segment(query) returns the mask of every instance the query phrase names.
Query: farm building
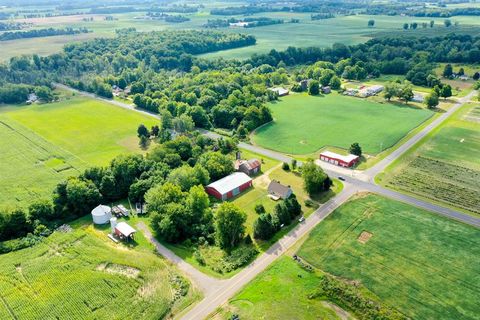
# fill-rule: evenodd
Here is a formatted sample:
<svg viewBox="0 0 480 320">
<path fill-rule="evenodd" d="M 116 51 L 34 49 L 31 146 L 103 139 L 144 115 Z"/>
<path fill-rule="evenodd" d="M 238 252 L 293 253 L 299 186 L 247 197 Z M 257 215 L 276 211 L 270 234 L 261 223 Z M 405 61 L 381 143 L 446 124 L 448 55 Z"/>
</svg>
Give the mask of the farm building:
<svg viewBox="0 0 480 320">
<path fill-rule="evenodd" d="M 303 80 L 302 80 L 298 83 L 301 88 L 302 91 L 304 91 L 308 90 L 309 85 L 312 80 L 313 82 L 313 79 L 305 79 Z"/>
<path fill-rule="evenodd" d="M 261 162 L 257 159 L 252 159 L 248 160 L 237 160 L 235 163 L 235 167 L 236 171 L 242 172 L 250 176 L 254 175 L 260 172 L 261 170 Z"/>
<path fill-rule="evenodd" d="M 275 180 L 272 180 L 269 185 L 268 188 L 268 192 L 271 197 L 276 200 L 281 199 L 286 199 L 290 197 L 293 192 L 290 186 L 286 186 Z"/>
<path fill-rule="evenodd" d="M 246 174 L 242 172 L 235 172 L 228 176 L 214 182 L 206 186 L 206 192 L 211 195 L 221 200 L 226 200 L 231 198 L 239 194 L 245 190 L 252 186 L 252 179 Z"/>
<path fill-rule="evenodd" d="M 321 87 L 321 90 L 323 94 L 330 94 L 331 92 L 331 87 L 329 86 L 325 86 Z"/>
<path fill-rule="evenodd" d="M 384 87 L 385 86 L 379 85 L 374 85 L 372 86 L 366 87 L 359 90 L 358 92 L 358 96 L 363 97 L 368 97 L 376 95 L 382 91 L 383 91 Z"/>
<path fill-rule="evenodd" d="M 91 211 L 92 218 L 94 224 L 105 224 L 109 222 L 112 217 L 112 211 L 110 207 L 108 206 L 103 205 L 99 205 Z"/>
<path fill-rule="evenodd" d="M 277 93 L 279 97 L 285 96 L 289 94 L 289 90 L 281 87 L 276 87 L 274 88 L 269 88 L 269 90 Z"/>
<path fill-rule="evenodd" d="M 130 240 L 128 239 L 133 239 L 134 234 L 137 232 L 135 229 L 125 222 L 118 222 L 117 224 L 117 219 L 115 218 L 111 218 L 110 221 L 112 230 L 112 234 L 114 234 L 121 239 L 125 239 Z"/>
<path fill-rule="evenodd" d="M 329 151 L 325 151 L 320 154 L 320 159 L 323 161 L 331 163 L 335 165 L 341 166 L 344 167 L 351 167 L 356 164 L 359 160 L 359 157 L 355 155 L 351 154 L 350 154 L 346 156 L 335 153 Z"/>
</svg>

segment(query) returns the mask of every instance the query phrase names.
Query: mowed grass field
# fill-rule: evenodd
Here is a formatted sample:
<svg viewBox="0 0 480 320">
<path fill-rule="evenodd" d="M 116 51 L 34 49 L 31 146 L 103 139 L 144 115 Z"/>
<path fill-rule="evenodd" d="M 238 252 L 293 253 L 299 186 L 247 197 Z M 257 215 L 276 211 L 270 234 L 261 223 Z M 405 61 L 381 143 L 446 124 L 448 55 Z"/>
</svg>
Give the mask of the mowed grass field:
<svg viewBox="0 0 480 320">
<path fill-rule="evenodd" d="M 136 131 L 139 124 L 143 123 L 149 127 L 156 123 L 155 119 L 105 103 L 82 97 L 75 97 L 56 103 L 16 107 L 0 106 L 0 145 L 2 151 L 0 155 L 0 182 L 2 189 L 0 200 L 2 204 L 16 204 L 23 205 L 36 198 L 48 197 L 56 184 L 67 177 L 77 175 L 85 168 L 92 165 L 105 165 L 117 155 L 130 152 L 140 152 Z"/>
<path fill-rule="evenodd" d="M 350 319 L 345 317 L 341 318 L 332 308 L 323 301 L 315 299 L 309 299 L 308 295 L 320 286 L 321 280 L 319 274 L 308 272 L 297 265 L 291 257 L 283 256 L 253 280 L 213 317 L 214 320 L 221 319 L 229 319 L 234 314 L 239 315 L 240 319 L 280 319 L 315 320 L 320 319 L 325 320 Z"/>
<path fill-rule="evenodd" d="M 445 204 L 463 209 L 476 214 L 480 214 L 480 105 L 472 104 L 464 107 L 438 129 L 433 132 L 412 151 L 388 168 L 381 181 L 385 186 Z"/>
<path fill-rule="evenodd" d="M 479 319 L 480 309 L 478 302 L 480 298 L 480 231 L 476 228 L 456 222 L 414 207 L 378 196 L 370 194 L 347 202 L 315 228 L 301 248 L 298 254 L 313 266 L 339 277 L 357 281 L 374 293 L 385 303 L 394 307 L 412 319 Z M 371 237 L 364 243 L 359 242 L 359 236 L 366 231 Z"/>
<path fill-rule="evenodd" d="M 152 253 L 152 248 L 130 248 L 121 244 L 115 244 L 100 230 L 95 229 L 90 223 L 73 227 L 73 231 L 67 233 L 57 232 L 33 247 L 2 255 L 0 261 L 0 319 L 8 320 L 39 319 L 105 319 L 109 318 L 122 319 L 160 319 L 192 302 L 195 295 L 189 287 L 188 281 L 180 277 L 178 273 L 161 258 Z M 183 290 L 186 295 L 179 294 Z"/>
<path fill-rule="evenodd" d="M 254 143 L 267 148 L 290 154 L 311 154 L 326 146 L 331 146 L 348 149 L 352 143 L 358 142 L 365 153 L 376 154 L 392 146 L 396 143 L 410 131 L 432 116 L 433 112 L 427 110 L 384 103 L 376 103 L 364 99 L 344 96 L 334 93 L 324 96 L 310 96 L 306 94 L 293 94 L 283 98 L 278 102 L 269 105 L 273 113 L 274 121 L 258 129 L 252 137 Z"/>
</svg>

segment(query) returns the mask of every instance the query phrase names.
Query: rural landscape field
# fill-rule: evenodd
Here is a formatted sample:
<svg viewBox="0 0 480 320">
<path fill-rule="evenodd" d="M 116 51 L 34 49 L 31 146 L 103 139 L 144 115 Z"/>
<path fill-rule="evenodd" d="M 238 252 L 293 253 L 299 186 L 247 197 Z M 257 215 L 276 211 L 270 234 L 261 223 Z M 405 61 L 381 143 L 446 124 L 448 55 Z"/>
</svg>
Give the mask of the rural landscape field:
<svg viewBox="0 0 480 320">
<path fill-rule="evenodd" d="M 385 0 L 288 0 L 122 0 L 116 1 L 0 0 L 0 320 L 73 319 L 171 319 L 194 320 L 297 319 L 366 320 L 453 319 L 480 320 L 480 18 L 480 3 L 474 0 Z"/>
</svg>

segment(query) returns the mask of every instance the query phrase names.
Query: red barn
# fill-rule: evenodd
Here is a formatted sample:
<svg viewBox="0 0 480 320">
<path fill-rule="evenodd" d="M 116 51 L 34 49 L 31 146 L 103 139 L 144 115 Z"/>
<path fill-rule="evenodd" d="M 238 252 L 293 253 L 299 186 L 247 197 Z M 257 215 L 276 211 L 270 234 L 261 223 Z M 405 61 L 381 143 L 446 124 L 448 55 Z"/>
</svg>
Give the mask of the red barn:
<svg viewBox="0 0 480 320">
<path fill-rule="evenodd" d="M 332 164 L 344 167 L 351 167 L 355 165 L 359 161 L 359 157 L 355 155 L 351 154 L 350 154 L 346 156 L 334 153 L 329 151 L 325 151 L 320 154 L 320 159 L 327 162 L 332 163 Z"/>
<path fill-rule="evenodd" d="M 206 186 L 206 192 L 211 195 L 221 200 L 226 200 L 231 198 L 239 194 L 252 186 L 252 180 L 249 176 L 242 172 L 235 172 L 235 173 L 214 182 Z"/>
</svg>

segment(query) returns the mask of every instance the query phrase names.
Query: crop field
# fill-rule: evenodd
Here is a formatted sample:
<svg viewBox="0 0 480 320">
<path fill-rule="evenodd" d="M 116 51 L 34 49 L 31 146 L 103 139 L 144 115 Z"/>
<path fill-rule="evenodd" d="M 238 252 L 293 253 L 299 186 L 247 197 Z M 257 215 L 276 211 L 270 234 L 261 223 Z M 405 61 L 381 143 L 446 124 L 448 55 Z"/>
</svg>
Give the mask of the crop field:
<svg viewBox="0 0 480 320">
<path fill-rule="evenodd" d="M 476 228 L 453 221 L 405 204 L 370 194 L 347 202 L 314 229 L 299 251 L 299 255 L 315 267 L 339 277 L 357 281 L 375 294 L 385 303 L 394 307 L 412 319 L 478 319 L 480 308 L 478 304 L 480 297 L 479 277 L 480 271 L 480 231 Z"/>
<path fill-rule="evenodd" d="M 156 123 L 154 119 L 91 99 L 75 97 L 69 100 L 56 103 L 21 107 L 0 107 L 0 146 L 2 151 L 0 155 L 0 183 L 2 187 L 0 202 L 4 204 L 25 205 L 33 199 L 49 196 L 57 183 L 68 177 L 77 175 L 89 165 L 106 165 L 116 155 L 127 152 L 139 152 L 136 130 L 140 123 L 150 126 Z"/>
<path fill-rule="evenodd" d="M 304 94 L 295 94 L 283 98 L 278 102 L 270 105 L 273 112 L 274 121 L 258 129 L 252 138 L 256 144 L 271 149 L 291 154 L 308 154 L 316 152 L 322 147 L 331 146 L 347 149 L 354 142 L 358 142 L 365 153 L 376 154 L 394 145 L 410 131 L 433 115 L 431 111 L 412 107 L 385 103 L 377 103 L 362 99 L 334 94 L 323 96 L 314 97 Z"/>
<path fill-rule="evenodd" d="M 142 248 L 131 249 L 121 244 L 115 244 L 108 239 L 104 233 L 89 225 L 75 228 L 70 232 L 56 232 L 41 243 L 26 249 L 2 255 L 0 262 L 0 319 L 8 320 L 39 319 L 102 319 L 114 317 L 118 319 L 132 319 L 136 318 L 155 319 L 164 318 L 187 300 L 192 299 L 192 292 L 189 288 L 189 283 L 150 250 Z"/>
<path fill-rule="evenodd" d="M 282 50 L 290 46 L 304 47 L 313 46 L 327 47 L 335 43 L 354 44 L 365 42 L 376 34 L 402 33 L 408 35 L 444 33 L 443 18 L 396 17 L 359 15 L 347 16 L 340 16 L 332 19 L 312 21 L 309 13 L 273 12 L 257 13 L 253 16 L 268 17 L 285 20 L 284 24 L 245 29 L 241 28 L 231 28 L 219 29 L 228 32 L 253 34 L 257 39 L 257 45 L 205 54 L 205 57 L 216 57 L 245 59 L 256 53 L 265 53 L 273 49 Z M 210 16 L 210 9 L 214 7 L 222 7 L 244 5 L 248 2 L 228 3 L 221 3 L 211 1 L 203 3 L 206 6 L 195 13 L 182 15 L 187 16 L 191 20 L 183 23 L 169 23 L 159 20 L 151 20 L 141 19 L 146 12 L 140 12 L 112 14 L 114 21 L 105 21 L 105 15 L 94 15 L 90 14 L 41 18 L 17 19 L 21 22 L 33 23 L 32 28 L 87 28 L 91 33 L 82 35 L 50 37 L 30 39 L 23 39 L 2 43 L 3 49 L 0 55 L 0 60 L 6 60 L 15 55 L 38 53 L 44 55 L 59 52 L 64 44 L 77 41 L 83 41 L 96 37 L 111 37 L 115 35 L 115 30 L 124 28 L 133 27 L 142 32 L 169 29 L 203 29 L 203 25 L 210 19 L 221 19 L 231 17 L 240 18 L 244 16 Z M 462 32 L 463 28 L 470 28 L 480 24 L 475 17 L 459 16 L 451 20 L 460 22 L 460 27 L 450 28 L 451 31 Z M 421 22 L 428 22 L 433 19 L 436 23 L 435 28 L 404 31 L 402 27 L 403 23 Z M 371 19 L 375 19 L 375 28 L 368 27 L 366 22 Z M 289 23 L 291 18 L 300 19 L 300 23 Z M 84 21 L 83 18 L 93 18 L 93 21 Z"/>
<path fill-rule="evenodd" d="M 39 198 L 51 194 L 54 187 L 58 182 L 71 176 L 77 175 L 86 167 L 86 163 L 77 158 L 72 154 L 65 151 L 46 141 L 39 136 L 19 124 L 15 121 L 0 116 L 0 168 L 0 180 L 2 187 L 2 191 L 0 194 L 0 203 L 13 205 L 27 203 L 33 198 Z M 36 183 L 39 181 L 43 183 Z"/>
<path fill-rule="evenodd" d="M 406 157 L 405 161 L 400 162 L 390 170 L 388 170 L 383 182 L 385 186 L 463 209 L 480 215 L 480 202 L 477 197 L 480 192 L 480 130 L 476 116 L 478 112 L 478 106 L 472 105 L 465 108 L 439 130 L 435 132 L 413 153 Z"/>
</svg>

